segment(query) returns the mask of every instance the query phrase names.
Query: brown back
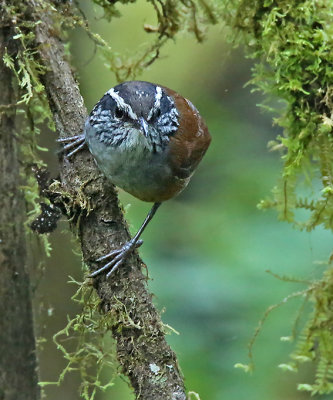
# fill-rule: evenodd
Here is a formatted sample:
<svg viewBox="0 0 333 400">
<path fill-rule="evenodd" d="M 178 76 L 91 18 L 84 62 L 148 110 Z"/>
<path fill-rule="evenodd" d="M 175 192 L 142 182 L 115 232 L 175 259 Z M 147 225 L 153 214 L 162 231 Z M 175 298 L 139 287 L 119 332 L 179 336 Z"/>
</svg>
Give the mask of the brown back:
<svg viewBox="0 0 333 400">
<path fill-rule="evenodd" d="M 173 97 L 177 108 L 180 113 L 179 128 L 175 135 L 170 138 L 170 150 L 169 154 L 170 160 L 170 164 L 174 171 L 175 176 L 181 179 L 185 179 L 191 176 L 198 165 L 209 146 L 211 139 L 207 126 L 197 110 L 192 103 L 177 93 L 170 89 L 164 88 L 168 94 Z"/>
</svg>

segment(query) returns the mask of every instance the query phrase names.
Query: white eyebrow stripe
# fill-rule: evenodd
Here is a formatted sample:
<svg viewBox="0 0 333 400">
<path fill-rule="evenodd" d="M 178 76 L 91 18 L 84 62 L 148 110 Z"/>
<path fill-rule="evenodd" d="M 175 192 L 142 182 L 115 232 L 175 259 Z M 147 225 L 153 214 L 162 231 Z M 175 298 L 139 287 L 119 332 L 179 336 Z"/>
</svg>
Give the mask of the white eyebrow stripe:
<svg viewBox="0 0 333 400">
<path fill-rule="evenodd" d="M 156 87 L 156 91 L 154 107 L 157 108 L 161 107 L 160 106 L 160 101 L 162 97 L 162 91 L 161 87 L 157 86 Z"/>
<path fill-rule="evenodd" d="M 161 87 L 157 86 L 156 87 L 155 101 L 153 106 L 149 113 L 148 117 L 147 118 L 148 122 L 152 117 L 153 115 L 160 107 L 160 102 L 163 95 L 163 93 Z"/>
<path fill-rule="evenodd" d="M 127 112 L 128 116 L 133 119 L 138 119 L 137 115 L 134 113 L 130 105 L 127 104 L 121 96 L 119 96 L 118 92 L 115 91 L 114 88 L 111 88 L 110 90 L 105 93 L 108 94 L 116 101 L 118 107 L 123 110 Z"/>
</svg>

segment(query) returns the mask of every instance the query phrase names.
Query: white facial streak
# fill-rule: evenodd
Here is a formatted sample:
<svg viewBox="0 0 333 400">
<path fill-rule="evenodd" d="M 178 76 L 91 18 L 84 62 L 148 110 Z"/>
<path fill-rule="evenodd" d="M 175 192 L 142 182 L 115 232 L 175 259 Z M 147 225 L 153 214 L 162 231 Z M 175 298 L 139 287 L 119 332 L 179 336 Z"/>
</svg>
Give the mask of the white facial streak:
<svg viewBox="0 0 333 400">
<path fill-rule="evenodd" d="M 138 119 L 137 115 L 134 113 L 130 105 L 127 104 L 121 96 L 119 96 L 118 92 L 114 91 L 114 88 L 111 88 L 110 90 L 106 92 L 108 94 L 116 101 L 118 108 L 126 112 L 129 117 L 133 119 L 133 120 Z"/>
<path fill-rule="evenodd" d="M 160 107 L 160 102 L 163 94 L 162 91 L 161 87 L 157 86 L 156 87 L 155 101 L 153 106 L 148 115 L 147 119 L 148 121 L 152 118 L 154 114 Z"/>
</svg>

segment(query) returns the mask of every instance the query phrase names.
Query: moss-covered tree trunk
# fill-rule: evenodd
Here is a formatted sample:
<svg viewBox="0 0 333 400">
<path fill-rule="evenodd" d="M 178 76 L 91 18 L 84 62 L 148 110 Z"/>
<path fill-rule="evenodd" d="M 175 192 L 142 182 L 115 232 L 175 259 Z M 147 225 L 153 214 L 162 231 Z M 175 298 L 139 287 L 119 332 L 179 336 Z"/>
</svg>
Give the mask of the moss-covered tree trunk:
<svg viewBox="0 0 333 400">
<path fill-rule="evenodd" d="M 92 283 L 95 288 L 101 301 L 100 309 L 105 313 L 107 320 L 105 330 L 109 330 L 116 342 L 117 356 L 122 372 L 128 377 L 137 398 L 148 400 L 186 400 L 183 378 L 175 354 L 167 343 L 165 337 L 165 330 L 159 314 L 152 302 L 152 296 L 147 289 L 145 275 L 140 271 L 143 263 L 137 254 L 133 254 L 112 280 L 99 275 Z M 25 57 L 20 59 L 26 66 L 27 73 L 35 74 L 31 80 L 34 84 L 42 82 L 39 86 L 36 97 L 46 100 L 42 105 L 52 115 L 58 136 L 81 134 L 87 113 L 70 65 L 66 59 L 60 31 L 58 25 L 62 15 L 61 4 L 56 9 L 50 0 L 27 0 L 21 1 L 9 0 L 4 2 L 7 13 L 7 23 L 14 28 L 17 23 L 21 28 L 21 41 L 15 40 L 15 34 L 11 38 L 12 42 L 16 41 Z M 79 236 L 84 261 L 92 270 L 96 268 L 96 259 L 129 239 L 129 232 L 120 207 L 114 186 L 103 177 L 97 169 L 89 152 L 84 150 L 72 160 L 60 160 L 60 179 L 44 191 L 55 205 L 62 209 L 69 219 L 73 232 Z M 11 163 L 11 172 L 18 174 L 17 159 Z M 24 262 L 26 256 L 18 252 L 17 257 Z M 30 315 L 26 308 L 31 304 L 27 300 L 24 310 L 25 314 Z M 11 176 L 10 182 L 18 182 L 17 176 Z M 7 153 L 16 154 L 12 149 L 7 149 Z M 12 198 L 19 199 L 17 191 Z M 24 250 L 23 245 L 18 248 Z M 19 220 L 22 224 L 22 215 Z"/>
<path fill-rule="evenodd" d="M 13 35 L 12 29 L 5 27 L 0 29 L 0 300 L 0 400 L 35 400 L 40 398 L 38 383 L 35 340 L 34 336 L 32 306 L 28 262 L 25 239 L 24 221 L 26 217 L 23 194 L 20 188 L 20 169 L 17 145 L 18 137 L 15 127 L 15 104 L 17 100 L 12 83 L 12 72 L 3 64 L 3 57 L 5 49 L 14 56 L 16 50 L 11 39 Z"/>
</svg>

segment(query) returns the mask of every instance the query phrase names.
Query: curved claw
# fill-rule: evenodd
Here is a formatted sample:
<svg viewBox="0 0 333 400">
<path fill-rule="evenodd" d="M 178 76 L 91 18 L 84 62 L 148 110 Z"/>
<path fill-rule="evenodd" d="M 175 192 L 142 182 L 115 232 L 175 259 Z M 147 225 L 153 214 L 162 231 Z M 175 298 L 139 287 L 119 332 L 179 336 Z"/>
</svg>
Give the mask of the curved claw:
<svg viewBox="0 0 333 400">
<path fill-rule="evenodd" d="M 119 259 L 121 260 L 118 260 L 114 266 L 112 268 L 106 275 L 106 279 L 108 279 L 117 268 L 122 264 L 124 260 L 123 259 Z"/>
<path fill-rule="evenodd" d="M 63 148 L 63 151 L 66 152 L 71 149 L 74 148 L 72 151 L 65 155 L 68 159 L 69 158 L 77 152 L 81 150 L 85 145 L 85 137 L 84 133 L 79 135 L 72 136 L 70 137 L 57 139 L 57 142 L 66 144 Z"/>
<path fill-rule="evenodd" d="M 127 242 L 119 249 L 114 250 L 104 256 L 101 257 L 96 260 L 97 262 L 105 260 L 109 258 L 113 259 L 106 264 L 89 275 L 89 277 L 94 277 L 98 275 L 106 270 L 110 269 L 105 278 L 109 278 L 116 269 L 122 264 L 123 264 L 127 257 L 131 254 L 134 249 L 139 247 L 143 244 L 143 240 L 140 239 L 136 241 L 130 240 L 132 241 Z"/>
<path fill-rule="evenodd" d="M 111 257 L 115 256 L 121 252 L 122 250 L 122 248 L 116 250 L 114 250 L 107 254 L 97 259 L 96 262 L 99 262 L 107 259 Z"/>
<path fill-rule="evenodd" d="M 58 140 L 55 141 L 63 143 L 67 143 L 75 141 L 80 138 L 84 137 L 84 135 L 83 134 L 79 134 L 81 135 L 77 135 L 63 138 L 56 139 Z"/>
</svg>

